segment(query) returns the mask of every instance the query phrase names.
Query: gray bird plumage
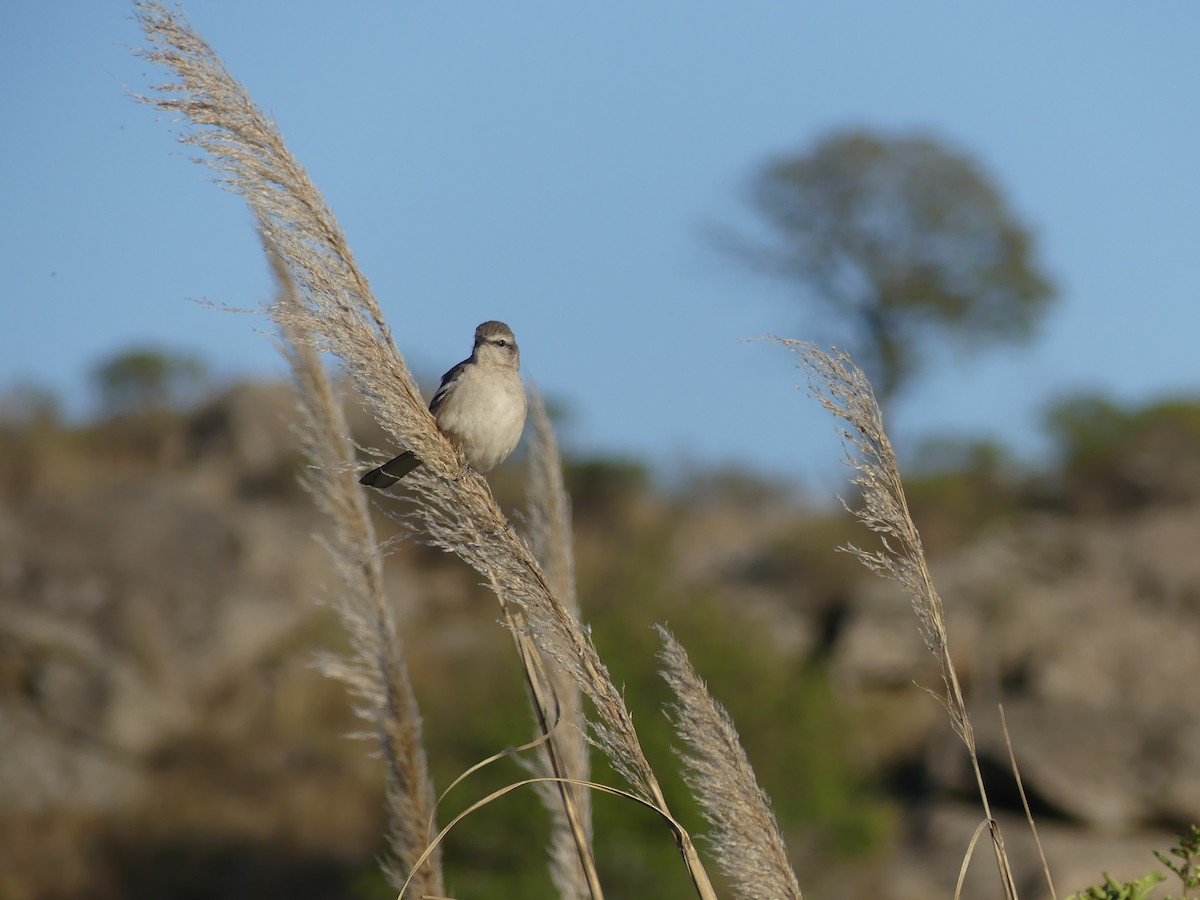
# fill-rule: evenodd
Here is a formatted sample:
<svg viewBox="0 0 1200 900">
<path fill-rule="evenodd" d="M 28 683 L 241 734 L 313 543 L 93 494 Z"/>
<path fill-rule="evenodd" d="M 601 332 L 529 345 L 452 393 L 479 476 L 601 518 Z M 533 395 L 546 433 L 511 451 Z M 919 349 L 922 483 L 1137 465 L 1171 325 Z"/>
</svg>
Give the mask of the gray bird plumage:
<svg viewBox="0 0 1200 900">
<path fill-rule="evenodd" d="M 487 321 L 477 327 L 471 356 L 445 373 L 429 407 L 440 429 L 463 454 L 468 464 L 478 472 L 487 472 L 510 455 L 521 438 L 527 411 L 526 395 L 519 371 L 519 350 L 510 328 L 500 321 Z M 360 483 L 382 489 L 390 487 L 422 463 L 412 451 L 406 451 L 383 465 L 368 472 L 360 478 Z"/>
</svg>

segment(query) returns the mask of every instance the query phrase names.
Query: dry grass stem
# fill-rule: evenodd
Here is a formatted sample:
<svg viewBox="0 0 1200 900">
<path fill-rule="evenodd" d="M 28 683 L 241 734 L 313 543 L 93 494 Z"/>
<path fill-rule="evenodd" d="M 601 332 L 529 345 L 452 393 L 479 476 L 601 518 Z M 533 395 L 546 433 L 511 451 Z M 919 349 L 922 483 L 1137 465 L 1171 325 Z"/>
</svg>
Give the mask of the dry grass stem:
<svg viewBox="0 0 1200 900">
<path fill-rule="evenodd" d="M 464 467 L 457 451 L 436 427 L 396 346 L 367 281 L 357 267 L 339 226 L 315 186 L 290 154 L 276 128 L 181 15 L 154 1 L 136 5 L 136 15 L 151 45 L 144 57 L 173 71 L 177 81 L 157 88 L 144 101 L 189 123 L 181 139 L 201 151 L 203 161 L 215 171 L 221 184 L 243 196 L 296 285 L 297 303 L 271 307 L 270 315 L 316 350 L 333 352 L 395 445 L 415 451 L 425 464 L 404 480 L 414 502 L 410 520 L 429 542 L 458 555 L 493 585 L 505 604 L 520 608 L 526 632 L 542 653 L 574 678 L 597 711 L 590 733 L 637 795 L 670 816 L 665 798 L 641 747 L 629 711 L 584 629 L 556 595 L 530 548 L 509 525 L 482 477 Z M 716 897 L 688 835 L 680 829 L 674 835 L 701 897 Z"/>
<path fill-rule="evenodd" d="M 420 715 L 397 636 L 393 615 L 384 593 L 381 560 L 366 501 L 354 473 L 356 460 L 341 406 L 317 351 L 292 324 L 283 324 L 281 345 L 290 365 L 297 392 L 300 415 L 297 431 L 309 467 L 301 482 L 333 527 L 325 541 L 340 584 L 323 599 L 336 611 L 351 640 L 352 654 L 322 660 L 322 670 L 343 682 L 356 700 L 356 713 L 371 725 L 385 763 L 391 858 L 384 864 L 391 883 L 399 891 L 436 830 L 434 789 L 428 773 Z M 412 880 L 421 895 L 444 892 L 440 853 L 432 854 Z M 276 309 L 285 309 L 299 302 L 287 269 L 267 245 L 278 288 Z"/>
<path fill-rule="evenodd" d="M 642 749 L 629 710 L 585 629 L 554 595 L 548 579 L 526 543 L 507 522 L 495 504 L 482 476 L 469 471 L 458 481 L 446 481 L 420 468 L 405 478 L 418 498 L 408 516 L 410 523 L 432 544 L 457 555 L 486 577 L 503 605 L 516 604 L 523 620 L 520 625 L 544 657 L 576 682 L 595 710 L 595 717 L 589 724 L 590 737 L 639 799 L 661 812 L 668 821 L 674 821 L 663 792 Z M 700 897 L 716 897 L 688 834 L 676 829 L 674 835 Z"/>
<path fill-rule="evenodd" d="M 767 795 L 761 790 L 729 714 L 714 699 L 692 665 L 683 646 L 662 626 L 657 629 L 663 641 L 663 675 L 677 697 L 670 714 L 677 733 L 691 751 L 679 754 L 687 769 L 685 778 L 712 828 L 708 836 L 718 864 L 738 897 L 801 900 L 802 895 Z"/>
<path fill-rule="evenodd" d="M 562 897 L 578 897 L 602 900 L 603 893 L 595 863 L 590 818 L 590 794 L 580 788 L 584 780 L 569 775 L 567 759 L 571 752 L 558 746 L 571 740 L 562 729 L 562 708 L 557 695 L 556 682 L 563 680 L 553 667 L 549 667 L 529 633 L 525 618 L 520 609 L 507 603 L 503 591 L 493 582 L 491 586 L 499 601 L 506 625 L 512 636 L 522 667 L 539 736 L 528 748 L 538 751 L 533 761 L 517 758 L 521 764 L 541 776 L 531 782 L 544 799 L 552 817 L 550 868 L 552 878 Z M 575 740 L 586 742 L 582 732 L 576 731 Z"/>
<path fill-rule="evenodd" d="M 1026 817 L 1027 822 L 1030 827 L 1042 866 L 1043 873 L 1050 893 L 1051 900 L 1057 900 L 1057 894 L 1050 869 L 1035 821 L 1029 805 L 1008 728 L 1004 707 L 1000 703 L 998 710 L 1011 768 Z"/>
<path fill-rule="evenodd" d="M 530 547 L 543 567 L 552 590 L 567 611 L 578 618 L 579 609 L 575 586 L 573 538 L 570 501 L 563 478 L 562 463 L 552 425 L 539 391 L 530 388 L 530 409 L 533 432 L 529 455 L 527 528 Z M 563 900 L 581 900 L 593 895 L 596 888 L 588 870 L 594 868 L 591 791 L 561 781 L 539 782 L 538 788 L 552 816 L 553 826 L 550 843 L 550 867 L 553 882 Z M 539 774 L 583 782 L 589 780 L 590 770 L 582 697 L 578 684 L 549 660 L 548 682 L 556 708 L 539 710 L 540 715 L 554 723 L 552 740 L 537 757 Z"/>
<path fill-rule="evenodd" d="M 286 309 L 272 311 L 277 319 L 286 318 L 319 349 L 333 351 L 377 412 L 383 425 L 432 467 L 446 473 L 458 470 L 457 454 L 437 428 L 403 359 L 395 352 L 391 334 L 365 277 L 359 270 L 338 223 L 302 167 L 289 153 L 274 123 L 255 104 L 243 86 L 232 77 L 218 57 L 181 14 L 153 1 L 136 4 L 136 14 L 151 46 L 142 56 L 173 71 L 177 81 L 152 88 L 152 94 L 138 98 L 188 124 L 180 139 L 200 151 L 198 160 L 212 169 L 220 185 L 244 197 L 266 237 L 289 270 L 301 301 Z"/>
<path fill-rule="evenodd" d="M 919 534 L 910 514 L 895 454 L 884 428 L 881 410 L 868 379 L 845 352 L 826 353 L 809 342 L 770 337 L 798 355 L 809 377 L 809 390 L 839 422 L 838 430 L 846 450 L 847 461 L 855 473 L 852 482 L 860 491 L 861 507 L 848 510 L 880 538 L 880 549 L 871 552 L 852 545 L 847 547 L 870 571 L 898 582 L 909 595 L 927 646 L 939 663 L 945 691 L 940 696 L 954 729 L 967 748 L 988 823 L 1006 897 L 1016 898 L 1016 892 L 998 824 L 992 815 L 977 756 L 974 735 L 960 683 L 950 654 L 942 601 L 934 587 Z"/>
</svg>

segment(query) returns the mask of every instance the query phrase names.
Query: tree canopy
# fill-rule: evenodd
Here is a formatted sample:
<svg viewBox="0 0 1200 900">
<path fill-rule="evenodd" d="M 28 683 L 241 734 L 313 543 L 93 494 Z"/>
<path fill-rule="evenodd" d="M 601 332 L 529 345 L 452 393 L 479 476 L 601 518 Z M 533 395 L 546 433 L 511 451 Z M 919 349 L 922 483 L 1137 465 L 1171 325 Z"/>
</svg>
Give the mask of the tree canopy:
<svg viewBox="0 0 1200 900">
<path fill-rule="evenodd" d="M 185 405 L 194 400 L 207 381 L 207 366 L 197 357 L 183 353 L 173 353 L 149 347 L 136 347 L 117 354 L 96 366 L 91 374 L 104 411 L 110 415 L 154 412 Z"/>
<path fill-rule="evenodd" d="M 1050 282 L 1036 261 L 1031 233 L 1017 218 L 994 183 L 971 158 L 926 135 L 889 137 L 865 131 L 842 131 L 827 136 L 805 152 L 770 161 L 753 176 L 751 202 L 773 233 L 769 241 L 748 248 L 750 261 L 801 286 L 802 296 L 835 314 L 848 328 L 847 346 L 871 378 L 884 406 L 917 372 L 933 341 L 949 339 L 965 347 L 1028 339 L 1053 298 Z"/>
</svg>

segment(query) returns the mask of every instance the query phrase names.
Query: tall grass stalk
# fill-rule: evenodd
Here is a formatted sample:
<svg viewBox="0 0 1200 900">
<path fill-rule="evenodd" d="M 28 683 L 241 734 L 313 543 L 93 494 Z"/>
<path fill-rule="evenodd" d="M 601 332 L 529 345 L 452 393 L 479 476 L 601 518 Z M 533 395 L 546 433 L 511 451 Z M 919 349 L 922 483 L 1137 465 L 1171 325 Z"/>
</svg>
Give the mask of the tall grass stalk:
<svg viewBox="0 0 1200 900">
<path fill-rule="evenodd" d="M 895 453 L 883 425 L 881 410 L 867 377 L 845 352 L 826 353 L 809 342 L 770 337 L 800 357 L 801 365 L 808 373 L 810 391 L 841 424 L 838 428 L 862 503 L 849 511 L 880 538 L 880 550 L 869 551 L 852 545 L 845 547 L 871 571 L 897 582 L 909 595 L 928 649 L 939 663 L 944 689 L 938 696 L 949 716 L 953 729 L 967 748 L 1006 897 L 1015 900 L 1017 893 L 999 825 L 993 817 L 978 758 L 973 730 L 948 644 L 943 604 L 930 575 L 920 535 L 910 515 Z"/>
<path fill-rule="evenodd" d="M 391 858 L 383 864 L 390 882 L 398 892 L 436 831 L 436 803 L 424 748 L 422 723 L 384 589 L 381 560 L 366 500 L 355 476 L 356 461 L 342 409 L 319 354 L 284 315 L 281 348 L 290 365 L 300 410 L 297 433 L 309 466 L 301 480 L 319 510 L 325 514 L 332 526 L 324 541 L 338 577 L 338 588 L 330 590 L 324 601 L 336 611 L 351 641 L 352 654 L 322 659 L 322 671 L 344 683 L 357 700 L 356 713 L 371 725 L 385 764 Z M 288 270 L 267 242 L 267 250 L 277 285 L 276 311 L 284 312 L 300 303 Z M 412 879 L 419 896 L 444 894 L 440 852 L 433 854 Z"/>
<path fill-rule="evenodd" d="M 529 447 L 527 527 L 530 546 L 544 570 L 553 592 L 569 613 L 579 618 L 579 607 L 575 584 L 573 537 L 570 499 L 564 483 L 562 462 L 551 422 L 539 391 L 530 388 L 530 409 L 534 435 Z M 539 783 L 538 788 L 552 816 L 553 826 L 550 843 L 550 865 L 553 882 L 564 900 L 580 900 L 594 895 L 597 886 L 591 876 L 593 838 L 590 791 L 562 781 Z M 556 665 L 546 667 L 554 701 L 552 738 L 539 756 L 536 771 L 543 776 L 586 783 L 590 775 L 586 723 L 579 685 Z"/>
<path fill-rule="evenodd" d="M 271 308 L 271 316 L 306 345 L 335 355 L 395 445 L 413 450 L 425 464 L 405 479 L 415 501 L 412 520 L 430 543 L 459 555 L 492 585 L 505 606 L 518 606 L 524 618 L 523 628 L 541 652 L 572 676 L 595 709 L 591 736 L 635 794 L 674 821 L 658 781 L 642 749 L 630 713 L 584 628 L 556 595 L 529 546 L 507 522 L 483 477 L 466 468 L 454 447 L 437 428 L 396 345 L 368 283 L 356 265 L 345 237 L 319 192 L 286 147 L 276 127 L 180 13 L 153 1 L 136 4 L 136 15 L 151 46 L 143 56 L 173 71 L 176 81 L 153 89 L 145 101 L 189 124 L 181 139 L 198 150 L 223 186 L 243 196 L 295 284 L 298 303 Z M 700 897 L 715 898 L 715 893 L 688 833 L 672 825 L 673 834 Z"/>
<path fill-rule="evenodd" d="M 712 828 L 707 837 L 714 850 L 716 859 L 738 898 L 803 899 L 768 797 L 760 787 L 728 713 L 712 696 L 693 667 L 683 646 L 661 625 L 657 629 L 665 647 L 660 655 L 664 665 L 663 675 L 677 698 L 669 710 L 676 731 L 691 751 L 678 754 L 686 767 L 685 778 Z"/>
</svg>

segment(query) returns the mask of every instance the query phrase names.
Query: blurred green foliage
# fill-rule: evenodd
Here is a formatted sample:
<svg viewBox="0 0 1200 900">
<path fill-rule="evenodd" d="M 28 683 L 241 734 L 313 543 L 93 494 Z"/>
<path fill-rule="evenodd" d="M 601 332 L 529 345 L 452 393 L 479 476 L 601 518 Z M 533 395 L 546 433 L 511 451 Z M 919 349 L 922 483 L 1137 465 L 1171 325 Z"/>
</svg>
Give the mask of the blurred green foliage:
<svg viewBox="0 0 1200 900">
<path fill-rule="evenodd" d="M 103 411 L 109 415 L 146 413 L 185 409 L 195 403 L 208 383 L 208 366 L 194 355 L 151 347 L 136 347 L 123 351 L 100 363 L 93 369 L 92 380 Z"/>
<path fill-rule="evenodd" d="M 51 389 L 31 382 L 19 382 L 0 390 L 0 432 L 7 440 L 32 432 L 37 432 L 58 427 L 61 423 L 61 405 L 59 399 Z"/>
<path fill-rule="evenodd" d="M 580 518 L 607 528 L 612 527 L 622 519 L 630 504 L 651 490 L 651 476 L 646 466 L 631 459 L 619 458 L 592 457 L 571 460 L 564 463 L 564 479 L 574 512 Z"/>
<path fill-rule="evenodd" d="M 660 675 L 657 654 L 661 648 L 650 623 L 666 623 L 688 650 L 694 666 L 735 721 L 761 785 L 773 801 L 782 830 L 802 844 L 819 844 L 825 853 L 847 857 L 868 852 L 884 838 L 887 820 L 885 803 L 850 768 L 846 751 L 847 726 L 836 706 L 822 665 L 791 659 L 774 649 L 768 628 L 739 618 L 738 611 L 703 588 L 681 585 L 672 572 L 667 531 L 656 534 L 644 532 L 606 565 L 580 574 L 580 587 L 597 644 L 617 683 L 625 686 L 648 757 L 662 778 L 672 808 L 694 834 L 703 831 L 704 823 L 680 776 L 671 748 L 678 744 L 662 709 L 674 699 Z M 603 868 L 606 859 L 643 859 L 638 872 L 662 871 L 667 878 L 652 884 L 630 881 L 628 871 L 601 872 L 612 881 L 613 896 L 688 896 L 691 888 L 680 882 L 680 862 L 660 823 L 610 801 L 597 804 L 597 843 Z"/>
<path fill-rule="evenodd" d="M 31 383 L 17 383 L 0 392 L 0 497 L 26 495 L 33 486 L 35 475 L 42 467 L 55 464 L 58 449 L 64 444 L 65 436 L 59 399 L 50 389 Z"/>
<path fill-rule="evenodd" d="M 1064 504 L 1078 511 L 1126 512 L 1153 502 L 1193 497 L 1200 493 L 1200 402 L 1191 398 L 1170 398 L 1142 406 L 1124 405 L 1098 394 L 1080 394 L 1057 401 L 1045 414 L 1045 427 L 1057 450 L 1059 484 Z"/>
<path fill-rule="evenodd" d="M 946 552 L 964 544 L 988 527 L 1010 521 L 1025 505 L 1027 473 L 1023 472 L 1006 450 L 995 442 L 966 438 L 934 437 L 921 442 L 913 456 L 913 463 L 905 474 L 905 490 L 911 512 L 920 529 L 927 552 L 934 553 Z"/>
<path fill-rule="evenodd" d="M 836 704 L 824 653 L 836 638 L 837 615 L 862 573 L 857 561 L 833 548 L 865 539 L 859 527 L 840 510 L 804 508 L 780 487 L 738 470 L 695 474 L 678 491 L 661 488 L 647 467 L 629 458 L 568 460 L 565 473 L 576 516 L 579 594 L 599 652 L 626 695 L 648 754 L 676 814 L 695 835 L 704 831 L 702 816 L 679 777 L 672 730 L 661 709 L 673 699 L 658 672 L 659 642 L 650 625 L 663 622 L 676 633 L 718 701 L 729 710 L 796 859 L 856 859 L 892 845 L 893 808 L 885 793 L 856 769 L 848 739 L 862 725 Z M 363 897 L 385 893 L 373 858 L 384 844 L 350 847 L 353 830 L 375 836 L 382 830 L 380 779 L 364 747 L 341 738 L 356 727 L 339 687 L 291 669 L 308 665 L 314 647 L 345 646 L 339 627 L 327 621 L 256 672 L 238 674 L 213 702 L 203 735 L 184 734 L 154 757 L 155 795 L 130 815 L 77 826 L 96 847 L 108 848 L 113 885 L 146 883 L 183 892 L 180 872 L 207 871 L 202 884 L 213 885 L 239 865 L 251 873 L 241 888 L 288 883 L 284 871 L 313 864 L 314 878 Z M 1200 403 L 1181 399 L 1128 408 L 1099 396 L 1063 400 L 1046 417 L 1058 454 L 1056 470 L 1032 477 L 994 443 L 941 439 L 921 445 L 905 478 L 909 502 L 930 551 L 951 550 L 990 525 L 1046 502 L 1047 489 L 1030 486 L 1039 477 L 1064 508 L 1129 508 L 1186 490 L 1190 461 L 1200 464 Z M 470 572 L 446 555 L 406 545 L 406 570 L 455 600 L 455 618 L 413 619 L 403 635 L 424 715 L 435 784 L 443 787 L 478 760 L 530 739 L 533 729 L 521 675 L 491 596 Z M 4 477 L 30 491 L 44 468 L 58 485 L 113 475 L 112 456 L 137 432 L 130 413 L 167 411 L 180 423 L 201 415 L 187 406 L 205 368 L 156 352 L 135 351 L 96 368 L 109 419 L 75 428 L 64 424 L 52 394 L 27 387 L 0 397 Z M 467 818 L 445 842 L 450 891 L 462 896 L 553 897 L 544 854 L 549 835 L 548 816 L 532 789 L 520 789 Z M 611 896 L 691 897 L 694 893 L 668 830 L 655 816 L 633 803 L 599 794 L 593 799 L 599 872 Z M 702 511 L 738 509 L 741 523 L 759 507 L 791 510 L 717 582 L 687 581 L 680 572 L 682 526 Z M 828 609 L 828 631 L 802 654 L 779 652 L 769 623 L 740 614 L 736 589 L 745 585 L 782 590 L 805 614 Z M 527 774 L 511 759 L 501 759 L 454 790 L 438 810 L 442 824 L 465 805 Z M 344 846 L 321 855 L 322 826 L 334 810 L 351 823 Z M 496 473 L 497 496 L 514 506 L 522 489 L 519 466 Z M 619 786 L 615 776 L 596 758 L 594 778 Z M 1095 891 L 1149 889 L 1140 883 L 1102 885 Z M 253 691 L 261 676 L 280 686 L 280 693 Z M 271 501 L 298 502 L 294 493 L 271 489 Z M 263 838 L 286 818 L 285 841 Z M 154 457 L 132 455 L 129 472 Z M 179 440 L 195 440 L 187 428 L 171 430 Z M 183 466 L 189 454 L 171 455 L 168 465 Z M 218 440 L 204 452 L 229 453 Z M 302 702 L 286 699 L 298 683 Z M 292 463 L 279 470 L 290 484 Z M 1141 895 L 1101 893 L 1080 898 Z"/>
<path fill-rule="evenodd" d="M 844 322 L 845 342 L 870 378 L 885 409 L 929 357 L 928 347 L 950 340 L 971 349 L 990 344 L 1027 339 L 1050 306 L 1054 291 L 1036 256 L 1033 236 L 1009 205 L 998 185 L 974 158 L 928 133 L 891 135 L 866 129 L 834 131 L 802 151 L 769 161 L 756 172 L 751 185 L 750 202 L 770 231 L 770 238 L 746 247 L 742 240 L 735 245 L 744 259 L 761 269 L 795 283 L 799 298 Z"/>
<path fill-rule="evenodd" d="M 676 815 L 695 836 L 705 831 L 703 819 L 680 775 L 674 733 L 662 710 L 673 698 L 658 669 L 660 644 L 651 624 L 665 622 L 686 646 L 697 669 L 737 724 L 761 785 L 772 799 L 782 829 L 802 852 L 849 859 L 869 853 L 887 839 L 891 813 L 885 799 L 853 771 L 846 745 L 850 727 L 836 704 L 823 664 L 788 658 L 774 649 L 767 628 L 747 622 L 709 591 L 680 584 L 673 567 L 671 519 L 632 515 L 617 529 L 600 534 L 606 550 L 590 552 L 578 571 L 579 590 L 594 640 L 616 683 L 623 688 L 645 749 Z M 529 739 L 533 730 L 519 672 L 507 640 L 499 632 L 484 645 L 473 643 L 457 652 L 419 660 L 422 701 L 436 782 L 444 785 L 477 760 Z M 547 814 L 531 789 L 523 789 L 502 798 L 465 820 L 445 843 L 451 884 L 464 895 L 553 897 L 543 857 L 549 835 Z M 695 894 L 666 824 L 641 806 L 618 798 L 596 794 L 593 799 L 597 857 L 601 878 L 611 896 L 691 897 Z M 442 821 L 469 802 L 526 775 L 512 760 L 501 760 L 455 789 L 441 809 Z M 595 752 L 593 779 L 626 787 Z M 479 604 L 495 604 L 487 593 L 478 589 Z"/>
</svg>

